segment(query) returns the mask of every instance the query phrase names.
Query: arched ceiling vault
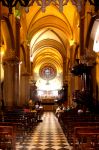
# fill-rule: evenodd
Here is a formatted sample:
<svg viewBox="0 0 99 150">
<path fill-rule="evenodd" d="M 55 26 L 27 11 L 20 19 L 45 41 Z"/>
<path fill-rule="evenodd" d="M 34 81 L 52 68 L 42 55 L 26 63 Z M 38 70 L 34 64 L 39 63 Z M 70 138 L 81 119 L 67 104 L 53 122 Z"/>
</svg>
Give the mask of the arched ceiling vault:
<svg viewBox="0 0 99 150">
<path fill-rule="evenodd" d="M 66 59 L 70 56 L 70 52 L 67 51 L 70 49 L 70 43 L 72 39 L 74 41 L 78 39 L 79 38 L 75 35 L 79 35 L 77 26 L 79 23 L 79 17 L 76 7 L 69 1 L 67 5 L 63 7 L 63 12 L 59 12 L 58 6 L 56 6 L 52 3 L 48 6 L 46 8 L 45 12 L 42 12 L 41 7 L 37 6 L 38 5 L 34 2 L 33 6 L 30 7 L 28 12 L 24 21 L 24 23 L 26 19 L 26 25 L 25 30 L 27 30 L 27 35 L 26 33 L 28 43 L 30 46 L 30 54 L 31 60 L 33 63 L 33 71 L 35 75 L 35 72 L 37 76 L 39 75 L 39 71 L 42 66 L 44 66 L 44 64 L 51 64 L 55 67 L 59 74 L 63 72 L 63 62 L 66 62 Z M 76 22 L 74 18 L 76 13 Z"/>
<path fill-rule="evenodd" d="M 66 40 L 66 36 L 63 32 L 62 34 L 62 31 L 61 31 L 57 29 L 58 30 L 51 28 L 53 27 L 49 28 L 47 28 L 49 27 L 45 28 L 41 30 L 38 32 L 36 32 L 38 33 L 34 35 L 32 39 L 30 45 L 31 43 L 31 47 L 29 47 L 33 50 L 31 51 L 35 51 L 35 47 L 37 43 L 38 44 L 40 40 L 41 42 L 43 38 L 43 41 L 46 40 L 45 43 L 50 43 L 48 41 L 54 40 L 55 41 L 58 43 L 61 43 L 61 46 L 63 50 L 66 49 L 66 45 L 64 43 L 68 42 Z M 50 44 L 53 44 L 49 46 L 51 46 L 54 44 L 52 43 Z M 65 42 L 63 39 L 64 36 Z M 45 46 L 44 42 L 43 45 Z"/>
<path fill-rule="evenodd" d="M 43 17 L 38 20 L 35 22 L 34 23 L 30 28 L 31 30 L 28 31 L 28 35 L 30 36 L 27 36 L 29 40 L 30 40 L 35 33 L 39 30 L 45 27 L 53 27 L 58 29 L 62 31 L 66 34 L 69 39 L 72 39 L 73 37 L 71 28 L 67 26 L 67 25 L 64 21 L 57 17 L 53 16 L 45 16 L 47 17 Z M 52 20 L 54 21 L 51 21 Z"/>
<path fill-rule="evenodd" d="M 52 57 L 48 58 L 47 57 L 43 59 L 45 60 L 43 61 L 40 59 L 37 63 L 37 65 L 33 66 L 34 70 L 33 68 L 33 72 L 39 74 L 39 71 L 42 66 L 44 66 L 44 64 L 48 64 L 49 65 L 50 64 L 56 68 L 58 74 L 59 73 L 63 72 L 63 71 L 62 67 L 57 60 L 56 62 L 55 59 L 50 58 Z"/>
<path fill-rule="evenodd" d="M 33 59 L 35 57 L 36 53 L 37 53 L 43 48 L 44 48 L 48 47 L 49 49 L 49 47 L 57 50 L 57 53 L 60 53 L 63 59 L 67 58 L 66 57 L 66 51 L 62 44 L 59 42 L 55 40 L 49 39 L 45 39 L 41 41 L 36 44 L 35 45 L 33 49 Z M 32 51 L 31 54 L 32 56 Z"/>
<path fill-rule="evenodd" d="M 19 17 L 20 23 L 20 44 L 24 44 L 24 54 L 26 54 L 26 58 L 25 60 L 27 65 L 28 64 L 27 60 L 28 62 L 27 54 L 29 55 L 27 44 L 30 46 L 30 57 L 33 64 L 32 72 L 36 75 L 36 79 L 41 82 L 41 77 L 39 73 L 41 67 L 45 65 L 46 64 L 53 66 L 54 66 L 57 71 L 57 75 L 55 78 L 55 83 L 57 83 L 56 80 L 61 83 L 55 85 L 57 86 L 55 87 L 62 87 L 63 73 L 63 66 L 65 71 L 66 67 L 64 62 L 68 63 L 67 62 L 66 59 L 71 57 L 70 56 L 70 52 L 71 42 L 73 41 L 77 43 L 79 42 L 79 28 L 78 30 L 79 22 L 79 13 L 77 12 L 77 8 L 73 5 L 72 5 L 71 1 L 68 1 L 68 4 L 64 6 L 63 11 L 64 12 L 59 11 L 58 5 L 54 5 L 54 3 L 52 3 L 48 6 L 46 8 L 45 12 L 42 12 L 41 7 L 39 7 L 34 1 L 33 6 L 29 6 L 29 11 L 27 14 L 24 8 L 19 7 L 19 11 L 18 9 L 20 15 L 14 17 Z M 1 24 L 2 30 L 2 36 L 3 42 L 7 44 L 7 49 L 13 48 L 14 49 L 13 41 L 8 40 L 12 38 L 9 37 L 13 37 L 12 39 L 14 39 L 13 33 L 14 29 L 12 26 L 12 30 L 8 30 L 6 22 L 3 22 L 3 27 Z M 25 58 L 25 55 L 24 55 L 20 53 L 22 55 L 21 56 Z M 25 65 L 26 68 L 28 66 L 26 65 Z M 6 42 L 10 41 L 9 42 L 9 43 Z M 75 18 L 76 15 L 76 20 Z M 61 80 L 58 79 L 60 78 Z M 52 85 L 53 87 L 53 82 Z"/>
<path fill-rule="evenodd" d="M 58 53 L 56 49 L 50 48 L 43 48 L 41 51 L 40 49 L 38 53 L 37 51 L 34 59 L 33 62 L 33 67 L 36 72 L 38 71 L 36 70 L 39 70 L 41 66 L 47 63 L 48 65 L 49 63 L 54 64 L 55 67 L 59 69 L 56 70 L 61 70 L 62 72 L 62 64 L 63 62 L 61 54 L 59 52 Z"/>
<path fill-rule="evenodd" d="M 2 44 L 5 44 L 5 48 L 8 50 L 14 48 L 14 46 L 13 43 L 14 45 L 13 39 L 11 41 L 11 34 L 13 38 L 12 29 L 11 31 L 11 27 L 9 21 L 6 17 L 3 17 L 1 23 L 2 39 L 4 43 Z M 0 34 L 0 36 L 1 36 L 1 35 Z M 6 36 L 5 37 L 5 35 L 6 35 Z"/>
<path fill-rule="evenodd" d="M 71 20 L 75 11 L 75 8 L 73 4 L 72 6 L 69 2 L 66 9 L 66 7 L 65 6 L 64 13 L 61 12 L 60 14 L 58 7 L 52 4 L 49 4 L 51 5 L 47 7 L 45 12 L 43 13 L 40 8 L 36 5 L 35 4 L 31 7 L 30 8 L 29 12 L 30 12 L 27 16 L 28 21 L 29 19 L 27 26 L 28 24 L 28 33 L 30 33 L 32 29 L 33 28 L 34 28 L 40 24 L 40 26 L 44 24 L 48 26 L 48 24 L 54 24 L 58 26 L 59 26 L 60 23 L 60 27 L 61 26 L 65 28 L 65 33 L 67 29 L 67 34 L 69 31 L 69 34 L 72 34 L 72 27 L 71 29 L 72 24 L 70 22 L 70 18 Z M 73 10 L 71 11 L 67 14 L 66 10 L 68 10 L 68 8 Z M 68 17 L 70 17 L 69 21 L 68 18 Z M 65 14 L 66 12 L 66 16 Z"/>
<path fill-rule="evenodd" d="M 37 51 L 35 56 L 33 60 L 34 62 L 37 58 L 38 59 L 39 54 L 40 55 L 43 55 L 44 58 L 46 55 L 53 57 L 51 58 L 56 57 L 62 62 L 62 57 L 60 53 L 59 52 L 58 53 L 56 49 L 49 47 L 45 47 L 47 48 L 43 48 L 41 51 L 41 49 L 38 51 Z"/>
</svg>

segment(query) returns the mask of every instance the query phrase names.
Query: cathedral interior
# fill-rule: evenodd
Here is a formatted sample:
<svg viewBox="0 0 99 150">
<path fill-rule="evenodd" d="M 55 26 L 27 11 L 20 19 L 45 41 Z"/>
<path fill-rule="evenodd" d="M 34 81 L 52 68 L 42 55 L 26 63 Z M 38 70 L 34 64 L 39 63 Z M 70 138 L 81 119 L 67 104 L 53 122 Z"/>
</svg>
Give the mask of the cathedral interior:
<svg viewBox="0 0 99 150">
<path fill-rule="evenodd" d="M 98 126 L 99 118 L 99 4 L 98 0 L 21 0 L 0 0 L 0 140 L 0 149 L 5 150 L 13 149 L 20 150 L 70 150 L 99 150 L 99 124 Z M 13 137 L 10 143 L 11 147 L 10 148 L 7 140 L 6 142 L 6 132 L 8 135 L 8 126 L 17 128 Z M 88 111 L 88 114 L 85 114 L 79 117 L 77 113 L 73 111 L 76 109 L 83 109 L 84 113 Z M 64 105 L 65 109 L 60 112 L 59 116 L 56 115 L 56 110 L 59 105 Z M 38 111 L 34 109 L 37 102 L 42 106 Z M 23 112 L 24 107 L 30 109 L 25 112 Z M 84 140 L 84 136 L 88 136 L 89 138 Z M 7 131 L 3 132 L 4 126 Z M 79 125 L 74 123 L 79 121 Z M 78 134 L 81 138 L 79 141 Z M 73 127 L 69 127 L 71 123 Z M 80 124 L 79 130 L 77 128 Z M 70 129 L 74 129 L 74 132 Z M 87 135 L 84 135 L 86 131 Z M 86 127 L 85 125 L 90 124 Z M 81 129 L 82 126 L 83 132 Z"/>
</svg>

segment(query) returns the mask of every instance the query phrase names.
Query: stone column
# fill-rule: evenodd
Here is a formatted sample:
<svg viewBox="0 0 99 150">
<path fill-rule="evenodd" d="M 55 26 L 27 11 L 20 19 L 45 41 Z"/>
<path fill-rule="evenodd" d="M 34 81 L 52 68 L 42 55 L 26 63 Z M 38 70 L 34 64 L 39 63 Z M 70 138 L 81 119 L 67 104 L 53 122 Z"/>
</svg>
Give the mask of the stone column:
<svg viewBox="0 0 99 150">
<path fill-rule="evenodd" d="M 66 74 L 66 60 L 63 60 L 63 85 L 64 83 L 66 79 L 65 80 L 66 76 L 65 78 Z"/>
<path fill-rule="evenodd" d="M 19 60 L 16 56 L 15 51 L 11 50 L 9 51 L 7 51 L 7 53 L 3 60 L 4 68 L 4 98 L 6 106 L 17 106 L 19 103 L 19 78 L 20 80 L 19 75 Z"/>
<path fill-rule="evenodd" d="M 30 71 L 31 67 L 30 56 L 30 48 L 27 44 L 27 69 L 28 73 L 31 73 L 31 69 Z"/>
<path fill-rule="evenodd" d="M 1 60 L 0 62 L 0 101 L 2 99 L 2 95 L 1 84 Z"/>
<path fill-rule="evenodd" d="M 22 72 L 21 78 L 20 91 L 20 106 L 23 106 L 24 104 L 28 104 L 27 103 L 30 98 L 30 91 L 29 78 L 30 77 L 29 73 L 25 72 L 23 74 Z"/>
<path fill-rule="evenodd" d="M 16 31 L 15 29 L 16 33 L 15 31 L 16 35 L 15 38 L 16 44 L 15 48 L 16 47 L 15 51 L 16 49 L 16 55 L 19 59 L 20 55 L 20 27 L 21 27 L 20 23 L 20 19 L 17 19 L 16 17 Z"/>
<path fill-rule="evenodd" d="M 1 46 L 2 42 L 1 37 L 1 19 L 0 22 L 0 102 L 2 98 L 2 93 L 1 80 L 1 75 L 2 69 L 1 71 L 2 63 L 1 50 Z M 0 5 L 0 17 L 2 13 L 1 12 L 1 2 Z"/>
<path fill-rule="evenodd" d="M 84 29 L 85 24 L 84 20 L 85 21 L 84 15 L 85 17 L 85 1 L 82 1 L 82 8 L 80 12 L 79 11 L 80 19 L 80 55 L 83 55 L 85 53 L 84 48 L 84 37 L 85 31 L 84 33 L 85 27 Z"/>
</svg>

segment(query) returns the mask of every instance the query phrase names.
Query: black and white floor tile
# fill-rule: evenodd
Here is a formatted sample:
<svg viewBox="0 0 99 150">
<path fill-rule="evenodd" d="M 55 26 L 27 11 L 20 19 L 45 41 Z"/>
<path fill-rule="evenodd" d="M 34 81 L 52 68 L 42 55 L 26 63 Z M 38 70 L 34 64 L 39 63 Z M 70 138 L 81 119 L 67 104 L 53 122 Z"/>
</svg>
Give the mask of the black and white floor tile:
<svg viewBox="0 0 99 150">
<path fill-rule="evenodd" d="M 27 137 L 24 140 L 24 142 L 17 142 L 16 145 L 16 150 L 72 150 L 72 148 L 68 143 L 66 138 L 57 119 L 53 113 L 51 112 L 45 112 L 42 117 L 42 119 L 43 121 L 38 123 L 37 127 L 35 129 L 32 133 L 28 133 Z"/>
</svg>

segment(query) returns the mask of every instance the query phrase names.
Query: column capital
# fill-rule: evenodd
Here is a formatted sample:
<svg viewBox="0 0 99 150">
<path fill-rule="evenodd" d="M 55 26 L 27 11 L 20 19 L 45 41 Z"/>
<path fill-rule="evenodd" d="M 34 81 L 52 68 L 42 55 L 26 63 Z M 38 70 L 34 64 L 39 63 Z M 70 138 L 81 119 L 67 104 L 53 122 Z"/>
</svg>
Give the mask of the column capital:
<svg viewBox="0 0 99 150">
<path fill-rule="evenodd" d="M 25 76 L 30 76 L 30 73 L 26 72 L 24 72 L 20 75 Z"/>
<path fill-rule="evenodd" d="M 18 63 L 20 62 L 18 57 L 16 56 L 16 52 L 14 50 L 10 50 L 8 51 L 7 52 L 5 56 L 4 56 L 3 61 L 4 65 L 6 63 L 16 64 L 20 64 Z"/>
<path fill-rule="evenodd" d="M 30 76 L 30 74 L 26 69 L 20 74 L 23 76 Z"/>
</svg>

